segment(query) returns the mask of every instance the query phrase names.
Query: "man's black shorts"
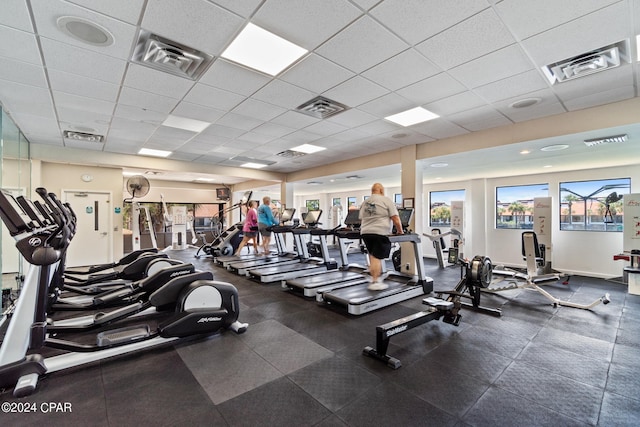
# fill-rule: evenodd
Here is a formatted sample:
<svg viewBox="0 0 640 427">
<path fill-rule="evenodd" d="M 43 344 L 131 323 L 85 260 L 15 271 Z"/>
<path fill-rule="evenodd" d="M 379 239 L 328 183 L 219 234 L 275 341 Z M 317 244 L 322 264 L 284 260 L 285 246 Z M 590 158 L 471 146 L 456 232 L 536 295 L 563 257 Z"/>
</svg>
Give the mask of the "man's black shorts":
<svg viewBox="0 0 640 427">
<path fill-rule="evenodd" d="M 367 234 L 362 234 L 361 237 L 367 249 L 368 253 L 376 258 L 380 259 L 384 259 L 388 258 L 391 250 L 391 243 L 387 235 Z"/>
</svg>

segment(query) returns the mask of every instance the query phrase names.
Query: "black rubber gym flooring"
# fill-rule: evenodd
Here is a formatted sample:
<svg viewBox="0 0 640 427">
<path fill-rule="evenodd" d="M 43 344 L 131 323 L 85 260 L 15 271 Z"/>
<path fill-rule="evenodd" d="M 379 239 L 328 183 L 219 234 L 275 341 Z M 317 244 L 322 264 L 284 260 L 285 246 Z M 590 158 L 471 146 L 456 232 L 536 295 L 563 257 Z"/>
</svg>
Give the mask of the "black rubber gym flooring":
<svg viewBox="0 0 640 427">
<path fill-rule="evenodd" d="M 241 307 L 240 320 L 251 324 L 243 336 L 229 331 L 213 337 L 123 357 L 41 377 L 36 395 L 15 400 L 8 391 L 0 395 L 0 401 L 21 404 L 2 407 L 23 412 L 1 413 L 2 425 L 155 426 L 306 426 L 640 426 L 640 296 L 628 295 L 626 286 L 599 279 L 573 276 L 567 286 L 557 282 L 544 287 L 555 296 L 585 304 L 609 291 L 612 302 L 587 311 L 566 307 L 555 308 L 536 292 L 519 289 L 482 297 L 482 305 L 503 308 L 500 318 L 463 309 L 459 328 L 436 320 L 391 338 L 389 353 L 403 362 L 397 371 L 361 354 L 364 346 L 375 346 L 375 326 L 422 310 L 421 297 L 355 318 L 282 290 L 279 285 L 261 285 L 214 266 L 209 258 L 195 259 L 191 250 L 170 252 L 171 257 L 194 263 L 200 269 L 213 269 L 216 280 L 228 281 L 239 289 Z M 438 269 L 433 260 L 425 260 L 427 274 L 433 278 L 436 291 L 452 289 L 459 279 L 459 268 Z"/>
</svg>

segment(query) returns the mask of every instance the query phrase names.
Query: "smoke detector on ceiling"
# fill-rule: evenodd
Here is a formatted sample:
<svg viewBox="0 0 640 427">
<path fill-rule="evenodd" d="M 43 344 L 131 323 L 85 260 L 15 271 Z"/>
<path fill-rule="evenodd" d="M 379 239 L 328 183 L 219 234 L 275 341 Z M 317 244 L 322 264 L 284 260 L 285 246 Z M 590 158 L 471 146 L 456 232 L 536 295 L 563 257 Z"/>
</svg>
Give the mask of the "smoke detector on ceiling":
<svg viewBox="0 0 640 427">
<path fill-rule="evenodd" d="M 626 134 L 622 134 L 620 135 L 616 135 L 607 137 L 590 139 L 584 140 L 585 145 L 589 147 L 606 144 L 617 143 L 622 143 L 627 141 L 628 135 Z"/>
<path fill-rule="evenodd" d="M 301 105 L 296 108 L 296 111 L 321 119 L 324 119 L 347 110 L 348 107 L 340 103 L 321 96 L 317 96 Z"/>
<path fill-rule="evenodd" d="M 603 71 L 620 66 L 622 63 L 631 63 L 630 44 L 628 39 L 582 54 L 541 67 L 543 72 L 551 84 L 555 84 Z"/>
<path fill-rule="evenodd" d="M 81 132 L 66 130 L 62 133 L 64 138 L 78 141 L 93 142 L 102 143 L 104 140 L 104 136 L 95 134 Z"/>
<path fill-rule="evenodd" d="M 193 80 L 197 80 L 207 68 L 213 60 L 213 56 L 141 29 L 139 33 L 138 37 L 132 58 L 134 62 L 168 73 Z"/>
</svg>

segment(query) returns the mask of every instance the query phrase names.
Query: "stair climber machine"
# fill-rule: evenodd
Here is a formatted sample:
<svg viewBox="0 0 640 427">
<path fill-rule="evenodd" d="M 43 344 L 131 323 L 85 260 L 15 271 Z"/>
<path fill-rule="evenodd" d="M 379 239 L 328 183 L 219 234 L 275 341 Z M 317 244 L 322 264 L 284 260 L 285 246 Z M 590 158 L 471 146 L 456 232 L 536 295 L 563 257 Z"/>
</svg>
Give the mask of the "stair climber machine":
<svg viewBox="0 0 640 427">
<path fill-rule="evenodd" d="M 197 259 L 201 252 L 214 258 L 221 256 L 226 256 L 233 255 L 238 247 L 242 239 L 242 232 L 243 222 L 241 221 L 230 227 L 217 237 L 210 243 L 204 243 L 197 251 L 195 255 Z M 222 218 L 228 213 L 237 208 L 238 209 L 246 205 L 251 198 L 252 191 L 246 191 L 239 202 L 229 207 L 218 213 L 218 217 Z"/>
<path fill-rule="evenodd" d="M 276 247 L 276 253 L 247 260 L 243 260 L 229 263 L 226 268 L 231 271 L 243 276 L 249 276 L 249 270 L 254 269 L 259 267 L 281 265 L 296 263 L 300 263 L 301 253 L 301 248 L 295 246 L 293 251 L 287 249 L 285 241 L 285 235 L 291 233 L 292 230 L 300 226 L 298 221 L 294 220 L 292 225 L 281 225 L 271 227 Z M 296 209 L 291 209 L 284 216 L 292 216 Z"/>
<path fill-rule="evenodd" d="M 401 235 L 392 234 L 388 236 L 392 244 L 400 244 L 405 253 L 404 259 L 410 259 L 414 265 L 412 268 L 409 262 L 402 266 L 401 272 L 394 271 L 382 272 L 386 277 L 383 282 L 388 285 L 387 289 L 381 291 L 368 289 L 369 282 L 350 286 L 324 290 L 317 293 L 316 300 L 322 303 L 346 309 L 349 314 L 359 315 L 419 296 L 433 292 L 433 280 L 425 274 L 420 236 L 415 233 L 408 232 Z M 413 209 L 399 209 L 399 214 L 402 225 L 408 231 L 409 224 L 413 213 Z M 364 270 L 360 273 L 364 275 L 368 272 Z"/>
<path fill-rule="evenodd" d="M 314 273 L 323 272 L 337 268 L 337 263 L 328 256 L 328 249 L 325 236 L 331 230 L 324 230 L 317 228 L 320 218 L 322 214 L 322 210 L 308 211 L 303 221 L 304 226 L 291 229 L 299 256 L 298 262 L 287 264 L 278 264 L 261 266 L 248 270 L 248 276 L 262 283 L 273 283 L 277 282 L 281 283 L 286 280 Z M 321 237 L 320 245 L 324 244 L 326 251 L 322 250 L 322 257 L 310 257 L 308 250 L 314 236 Z"/>
<path fill-rule="evenodd" d="M 15 397 L 25 396 L 35 391 L 39 376 L 112 357 L 176 342 L 182 338 L 205 336 L 218 333 L 227 328 L 242 334 L 248 326 L 238 321 L 239 300 L 236 288 L 228 283 L 199 278 L 204 276 L 179 275 L 156 290 L 141 307 L 121 308 L 121 312 L 99 314 L 94 317 L 56 322 L 51 320 L 47 311 L 49 287 L 57 265 L 62 258 L 71 240 L 71 228 L 67 218 L 49 198 L 45 189 L 40 188 L 35 191 L 46 201 L 56 223 L 43 226 L 32 220 L 10 193 L 0 192 L 0 217 L 14 239 L 18 250 L 30 265 L 20 295 L 15 303 L 0 320 L 0 331 L 3 337 L 0 347 L 0 388 L 12 388 Z M 140 315 L 147 311 L 161 314 Z M 131 311 L 125 316 L 126 309 Z"/>
<path fill-rule="evenodd" d="M 297 294 L 311 298 L 316 298 L 318 293 L 331 290 L 369 282 L 369 276 L 362 273 L 366 272 L 366 267 L 350 264 L 348 258 L 349 249 L 353 243 L 360 241 L 360 229 L 359 210 L 350 210 L 345 218 L 344 227 L 330 230 L 312 231 L 312 233 L 319 233 L 321 251 L 323 258 L 330 259 L 327 239 L 330 234 L 336 238 L 340 255 L 340 264 L 337 268 L 286 280 L 282 284 L 283 288 Z"/>
</svg>

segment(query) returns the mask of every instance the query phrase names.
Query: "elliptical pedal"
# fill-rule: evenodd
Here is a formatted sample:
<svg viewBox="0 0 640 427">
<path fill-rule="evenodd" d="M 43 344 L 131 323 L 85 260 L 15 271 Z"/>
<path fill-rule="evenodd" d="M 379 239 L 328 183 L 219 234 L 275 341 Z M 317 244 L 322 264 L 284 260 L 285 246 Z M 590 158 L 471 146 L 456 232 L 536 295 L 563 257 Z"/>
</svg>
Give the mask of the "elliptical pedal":
<svg viewBox="0 0 640 427">
<path fill-rule="evenodd" d="M 99 333 L 96 338 L 98 347 L 103 347 L 120 344 L 126 342 L 130 342 L 146 338 L 150 336 L 150 329 L 148 325 L 137 325 L 135 326 L 125 327 Z"/>
</svg>

